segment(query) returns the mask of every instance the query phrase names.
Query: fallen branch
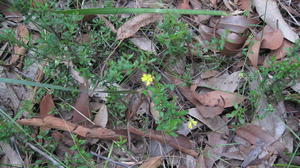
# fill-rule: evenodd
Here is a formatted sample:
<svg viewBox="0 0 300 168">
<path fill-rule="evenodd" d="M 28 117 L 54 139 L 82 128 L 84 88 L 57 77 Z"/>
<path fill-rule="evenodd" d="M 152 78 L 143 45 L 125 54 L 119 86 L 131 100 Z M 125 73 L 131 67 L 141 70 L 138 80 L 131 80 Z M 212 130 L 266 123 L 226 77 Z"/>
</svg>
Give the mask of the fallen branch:
<svg viewBox="0 0 300 168">
<path fill-rule="evenodd" d="M 196 151 L 192 150 L 192 145 L 188 138 L 184 136 L 180 135 L 176 137 L 173 137 L 169 135 L 163 133 L 159 131 L 150 130 L 146 131 L 144 131 L 137 129 L 133 127 L 129 127 L 128 129 L 130 133 L 136 134 L 141 136 L 146 137 L 151 139 L 156 140 L 162 143 L 165 143 L 185 153 L 195 157 L 198 157 L 199 154 Z"/>
<path fill-rule="evenodd" d="M 123 135 L 118 134 L 115 132 L 109 129 L 97 127 L 95 128 L 88 128 L 78 125 L 72 123 L 59 118 L 58 118 L 51 116 L 46 116 L 46 117 L 42 119 L 38 118 L 26 119 L 17 120 L 18 123 L 22 125 L 26 125 L 51 128 L 66 131 L 88 138 L 96 138 L 108 140 L 118 140 Z"/>
<path fill-rule="evenodd" d="M 27 125 L 32 126 L 52 128 L 54 129 L 66 131 L 79 135 L 86 138 L 95 138 L 107 140 L 119 140 L 120 137 L 127 138 L 126 136 L 122 135 L 120 131 L 116 131 L 104 128 L 97 127 L 95 128 L 89 128 L 78 125 L 62 119 L 51 116 L 47 116 L 42 119 L 38 118 L 26 119 L 17 120 L 18 123 L 22 125 Z M 133 127 L 129 127 L 128 130 L 130 133 L 141 136 L 156 140 L 162 143 L 165 143 L 183 152 L 192 156 L 197 157 L 198 153 L 192 149 L 192 145 L 190 141 L 187 137 L 180 135 L 177 137 L 173 137 L 164 133 L 160 131 L 151 130 L 145 131 L 140 130 Z"/>
</svg>

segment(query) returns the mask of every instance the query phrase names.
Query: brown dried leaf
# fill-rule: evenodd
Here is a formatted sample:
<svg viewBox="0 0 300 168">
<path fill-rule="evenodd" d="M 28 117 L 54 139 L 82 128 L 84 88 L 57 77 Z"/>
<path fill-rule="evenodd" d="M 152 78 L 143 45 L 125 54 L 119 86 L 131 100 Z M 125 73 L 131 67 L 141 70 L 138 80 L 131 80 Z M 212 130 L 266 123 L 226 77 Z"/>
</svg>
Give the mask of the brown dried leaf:
<svg viewBox="0 0 300 168">
<path fill-rule="evenodd" d="M 254 40 L 254 44 L 251 46 L 250 47 L 247 53 L 247 55 L 251 63 L 254 67 L 257 67 L 258 65 L 259 54 L 261 43 L 261 41 L 259 40 Z"/>
<path fill-rule="evenodd" d="M 197 119 L 207 126 L 213 131 L 216 131 L 222 133 L 228 133 L 229 130 L 228 129 L 226 125 L 226 123 L 221 117 L 217 116 L 213 118 L 205 118 L 200 114 L 196 108 L 192 108 L 188 110 L 188 114 L 193 117 Z"/>
<path fill-rule="evenodd" d="M 204 105 L 213 107 L 223 105 L 224 108 L 231 107 L 236 103 L 237 104 L 241 103 L 244 99 L 242 96 L 237 94 L 220 91 L 213 91 L 203 94 L 198 94 L 194 95 L 197 100 L 202 104 Z"/>
<path fill-rule="evenodd" d="M 202 73 L 201 73 L 200 77 L 202 78 L 200 79 L 205 79 L 213 77 L 219 74 L 221 72 L 214 70 L 209 70 L 211 71 L 206 71 Z"/>
<path fill-rule="evenodd" d="M 277 28 L 281 30 L 283 34 L 286 39 L 292 42 L 295 42 L 299 37 L 291 28 L 285 21 L 285 20 L 281 14 L 281 13 L 277 5 L 276 1 L 272 0 L 253 0 L 253 3 L 256 8 L 256 10 L 262 19 L 270 26 L 275 29 Z"/>
<path fill-rule="evenodd" d="M 212 106 L 201 105 L 197 105 L 196 107 L 199 113 L 201 113 L 203 117 L 208 118 L 213 118 L 219 115 L 224 111 L 224 107 L 221 105 L 210 107 Z"/>
<path fill-rule="evenodd" d="M 251 10 L 251 0 L 239 0 L 237 4 L 240 9 L 245 10 Z"/>
<path fill-rule="evenodd" d="M 191 9 L 190 5 L 189 4 L 189 0 L 182 0 L 182 1 L 179 6 L 179 9 Z"/>
<path fill-rule="evenodd" d="M 22 62 L 24 55 L 26 52 L 26 48 L 25 48 L 22 46 L 14 46 L 13 50 L 14 50 L 11 58 L 10 63 L 11 64 L 17 63 L 18 67 L 20 68 L 22 64 Z M 17 39 L 21 41 L 25 44 L 27 44 L 29 39 L 29 32 L 27 28 L 24 24 L 18 24 L 17 29 Z"/>
<path fill-rule="evenodd" d="M 199 24 L 199 32 L 201 37 L 205 40 L 210 41 L 213 36 L 213 29 L 203 24 Z"/>
<path fill-rule="evenodd" d="M 217 7 L 217 0 L 210 0 L 210 1 L 213 6 L 213 7 Z"/>
<path fill-rule="evenodd" d="M 242 127 L 238 128 L 236 132 L 238 136 L 239 136 L 250 142 L 252 144 L 256 144 L 260 139 L 260 141 L 264 141 L 267 145 L 271 144 L 277 140 L 267 132 L 265 131 L 260 127 L 256 125 L 250 124 L 249 124 Z"/>
<path fill-rule="evenodd" d="M 215 32 L 217 33 L 217 37 L 220 38 L 222 38 L 220 37 L 226 35 L 225 40 L 226 40 L 225 47 L 226 48 L 230 50 L 235 50 L 240 49 L 242 48 L 244 44 L 247 39 L 247 37 L 245 36 L 240 36 L 239 34 L 235 33 L 230 33 L 226 34 L 226 30 L 224 29 L 219 29 Z"/>
<path fill-rule="evenodd" d="M 105 104 L 101 104 L 100 108 L 98 110 L 97 108 L 97 113 L 94 119 L 94 123 L 97 125 L 102 126 L 100 127 L 105 128 L 107 124 L 108 120 L 108 113 L 107 108 Z"/>
<path fill-rule="evenodd" d="M 291 87 L 293 90 L 299 93 L 300 93 L 300 82 L 298 82 L 293 86 Z"/>
<path fill-rule="evenodd" d="M 129 120 L 133 119 L 137 114 L 137 112 L 143 103 L 144 101 L 144 96 L 141 94 L 133 94 L 130 98 L 129 100 L 127 112 L 126 110 L 126 119 Z"/>
<path fill-rule="evenodd" d="M 135 38 L 130 38 L 130 41 L 136 45 L 139 49 L 150 52 L 155 53 L 156 53 L 155 44 L 149 39 L 145 37 L 133 37 Z"/>
<path fill-rule="evenodd" d="M 142 14 L 133 18 L 125 23 L 118 29 L 117 34 L 117 39 L 120 40 L 128 38 L 134 35 L 140 28 L 149 24 L 157 21 L 163 18 L 161 14 Z"/>
<path fill-rule="evenodd" d="M 210 23 L 209 22 L 210 27 L 215 27 L 218 29 L 226 29 L 236 33 L 244 33 L 246 29 L 247 29 L 254 25 L 252 24 L 257 24 L 258 22 L 258 20 L 250 18 L 248 18 L 245 16 L 227 16 L 220 18 L 221 19 L 214 17 L 215 18 L 211 18 Z"/>
<path fill-rule="evenodd" d="M 155 105 L 152 101 L 150 104 L 150 112 L 155 120 L 156 121 L 158 121 L 160 118 L 159 110 L 158 112 L 155 108 Z"/>
<path fill-rule="evenodd" d="M 89 96 L 87 90 L 88 87 L 84 85 L 81 85 L 80 90 L 81 91 L 78 98 L 77 98 L 76 102 L 74 106 L 77 110 L 73 110 L 72 113 L 73 113 L 73 117 L 72 121 L 75 123 L 80 123 L 86 125 L 87 125 L 87 117 L 89 120 L 91 116 L 89 106 Z"/>
<path fill-rule="evenodd" d="M 0 148 L 1 154 L 2 154 L 5 156 L 1 156 L 0 163 L 2 168 L 19 167 L 23 167 L 24 165 L 24 163 L 19 153 L 18 153 L 13 149 L 9 143 L 5 143 L 5 141 L 0 141 Z M 10 165 L 15 165 L 13 166 L 9 166 Z M 6 164 L 7 166 L 5 166 Z"/>
<path fill-rule="evenodd" d="M 264 30 L 263 31 L 263 39 L 261 44 L 261 48 L 264 48 L 273 50 L 277 49 L 282 45 L 284 37 L 283 36 L 282 32 L 278 29 L 274 29 L 269 26 L 265 26 Z"/>
<path fill-rule="evenodd" d="M 16 9 L 10 8 L 10 7 L 8 3 L 2 3 L 1 1 L 0 6 L 0 10 L 5 16 L 8 20 L 13 21 L 18 23 L 24 20 L 24 18 L 22 14 L 18 11 L 14 10 Z"/>
<path fill-rule="evenodd" d="M 234 92 L 238 87 L 241 79 L 240 75 L 241 71 L 237 71 L 231 74 L 225 73 L 220 76 L 216 77 L 213 77 L 208 79 L 202 80 L 203 79 L 201 73 L 201 79 L 196 79 L 194 82 L 193 80 L 193 84 L 198 86 L 199 87 L 205 87 L 222 91 L 230 92 Z M 219 72 L 216 73 L 219 74 Z"/>
<path fill-rule="evenodd" d="M 162 161 L 162 158 L 164 157 L 160 156 L 156 156 L 158 157 L 153 157 L 147 160 L 140 166 L 138 167 L 141 168 L 157 168 L 161 165 Z"/>
<path fill-rule="evenodd" d="M 53 108 L 55 108 L 54 102 L 52 98 L 52 95 L 48 94 L 46 94 L 43 98 L 40 103 L 40 110 L 39 114 L 41 118 L 43 118 L 51 114 L 49 114 Z"/>
<path fill-rule="evenodd" d="M 276 59 L 281 59 L 285 57 L 286 55 L 287 49 L 291 47 L 292 47 L 292 43 L 288 41 L 285 39 L 284 38 L 283 42 L 279 48 L 275 50 L 271 51 L 269 55 L 274 56 L 276 56 Z"/>
<path fill-rule="evenodd" d="M 219 133 L 215 132 L 212 132 L 207 135 L 208 137 L 208 146 L 207 144 L 204 150 L 203 159 L 204 162 L 202 163 L 203 165 L 203 167 L 210 168 L 212 168 L 215 162 L 221 157 L 223 150 L 225 146 L 221 144 L 225 144 L 227 143 L 222 137 L 223 135 Z"/>
</svg>

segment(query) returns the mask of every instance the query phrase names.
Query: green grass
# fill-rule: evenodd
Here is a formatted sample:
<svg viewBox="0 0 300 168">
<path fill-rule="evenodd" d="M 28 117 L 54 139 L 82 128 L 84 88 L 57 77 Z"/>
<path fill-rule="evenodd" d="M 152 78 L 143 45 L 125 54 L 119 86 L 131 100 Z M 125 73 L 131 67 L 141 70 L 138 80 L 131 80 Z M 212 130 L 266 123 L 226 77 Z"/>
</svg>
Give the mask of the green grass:
<svg viewBox="0 0 300 168">
<path fill-rule="evenodd" d="M 169 14 L 178 14 L 197 15 L 209 15 L 222 16 L 226 16 L 229 14 L 224 11 L 204 10 L 199 10 L 179 9 L 162 9 L 144 8 L 91 8 L 87 9 L 78 9 L 62 10 L 58 10 L 54 11 L 57 13 L 70 14 L 91 15 L 89 14 L 137 14 L 150 13 Z"/>
<path fill-rule="evenodd" d="M 24 44 L 15 38 L 15 32 L 11 30 L 6 30 L 0 33 L 0 42 L 8 42 L 10 46 L 19 45 L 25 47 L 28 53 L 25 57 L 25 69 L 35 63 L 42 64 L 45 76 L 41 82 L 37 82 L 22 78 L 16 79 L 0 78 L 0 82 L 17 85 L 24 85 L 28 87 L 37 87 L 37 94 L 34 100 L 24 101 L 18 114 L 13 118 L 9 118 L 6 112 L 1 111 L 4 119 L 0 119 L 0 133 L 3 129 L 3 134 L 0 138 L 8 140 L 11 136 L 21 135 L 30 139 L 30 141 L 46 152 L 53 153 L 56 145 L 48 132 L 40 132 L 35 139 L 29 135 L 34 133 L 35 128 L 27 127 L 22 128 L 15 122 L 24 112 L 28 112 L 30 117 L 38 115 L 38 104 L 43 95 L 48 92 L 53 93 L 53 97 L 64 99 L 55 102 L 57 108 L 54 114 L 59 115 L 61 111 L 71 111 L 70 104 L 73 104 L 80 91 L 78 82 L 70 74 L 70 68 L 65 62 L 72 62 L 75 70 L 79 72 L 81 76 L 90 81 L 92 90 L 96 85 L 105 89 L 101 92 L 108 93 L 106 104 L 109 112 L 109 121 L 114 128 L 127 128 L 126 113 L 130 104 L 127 97 L 137 94 L 142 94 L 155 104 L 154 108 L 160 113 L 160 119 L 155 121 L 151 115 L 141 116 L 139 126 L 148 129 L 151 123 L 151 128 L 163 131 L 176 137 L 176 132 L 186 119 L 186 107 L 181 107 L 175 91 L 175 87 L 162 71 L 167 73 L 184 81 L 187 85 L 191 84 L 194 75 L 202 71 L 215 69 L 222 71 L 241 58 L 224 57 L 209 50 L 215 50 L 219 51 L 223 49 L 226 41 L 224 34 L 220 39 L 214 38 L 206 43 L 208 47 L 203 49 L 198 44 L 194 44 L 194 38 L 195 34 L 187 23 L 182 21 L 181 14 L 222 15 L 229 15 L 222 11 L 162 9 L 103 8 L 89 9 L 53 10 L 55 6 L 55 1 L 44 4 L 37 4 L 36 8 L 32 8 L 30 2 L 15 1 L 15 8 L 23 12 L 26 17 L 25 24 L 32 23 L 40 30 L 40 37 L 34 41 L 31 35 L 28 44 Z M 271 113 L 273 109 L 272 103 L 288 99 L 295 101 L 297 97 L 287 96 L 284 92 L 288 86 L 293 85 L 300 76 L 300 64 L 299 55 L 300 41 L 297 41 L 288 53 L 287 57 L 281 61 L 271 60 L 270 67 L 261 67 L 255 74 L 262 76 L 258 88 L 252 92 L 248 89 L 248 82 L 258 78 L 247 76 L 247 70 L 243 68 L 246 80 L 241 93 L 249 98 L 246 104 L 235 105 L 226 116 L 231 119 L 236 118 L 234 125 L 242 125 L 248 122 L 245 115 L 255 108 L 261 95 L 266 95 L 269 105 L 265 113 Z M 113 14 L 106 17 L 117 29 L 131 18 L 117 17 L 122 13 L 138 14 L 143 13 L 164 13 L 164 20 L 144 27 L 139 31 L 143 34 L 153 33 L 149 37 L 155 44 L 158 54 L 150 53 L 139 49 L 128 40 L 120 41 L 116 40 L 116 34 L 106 24 L 101 17 L 88 22 L 81 22 L 83 15 L 92 14 Z M 91 155 L 86 150 L 87 142 L 71 134 L 74 145 L 70 148 L 77 153 L 73 156 L 66 154 L 63 160 L 57 159 L 59 163 L 68 167 L 96 167 Z M 32 167 L 47 167 L 53 163 L 42 159 L 31 150 L 29 153 L 38 158 Z M 175 71 L 177 61 L 182 58 L 187 58 L 184 68 L 185 74 L 180 74 Z M 151 74 L 155 81 L 147 87 L 140 79 L 143 73 Z M 111 148 L 110 154 L 126 142 L 125 139 L 106 148 Z M 87 42 L 80 42 L 76 39 L 84 34 L 89 34 L 91 40 Z M 191 45 L 202 50 L 195 56 L 191 55 Z M 49 144 L 36 143 L 36 139 L 48 140 Z M 124 86 L 124 90 L 119 88 Z"/>
</svg>

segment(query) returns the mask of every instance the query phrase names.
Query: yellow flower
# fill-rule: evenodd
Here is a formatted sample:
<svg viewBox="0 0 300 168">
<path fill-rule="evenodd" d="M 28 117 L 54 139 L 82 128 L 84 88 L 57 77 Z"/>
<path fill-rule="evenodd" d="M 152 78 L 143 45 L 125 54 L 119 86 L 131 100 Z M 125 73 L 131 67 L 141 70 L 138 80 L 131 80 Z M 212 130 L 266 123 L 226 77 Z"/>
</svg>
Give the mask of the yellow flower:
<svg viewBox="0 0 300 168">
<path fill-rule="evenodd" d="M 191 118 L 190 118 L 188 122 L 188 128 L 191 129 L 198 124 L 198 122 Z"/>
<path fill-rule="evenodd" d="M 143 74 L 142 78 L 141 79 L 146 85 L 147 86 L 148 86 L 153 82 L 154 78 L 151 74 Z"/>
</svg>

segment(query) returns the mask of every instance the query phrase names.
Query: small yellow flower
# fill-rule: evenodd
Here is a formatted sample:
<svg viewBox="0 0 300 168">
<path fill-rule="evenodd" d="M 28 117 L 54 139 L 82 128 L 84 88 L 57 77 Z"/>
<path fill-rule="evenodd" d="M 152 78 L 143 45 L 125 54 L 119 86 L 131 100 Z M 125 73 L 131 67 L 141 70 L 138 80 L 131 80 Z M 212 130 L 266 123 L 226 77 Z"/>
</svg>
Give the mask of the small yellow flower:
<svg viewBox="0 0 300 168">
<path fill-rule="evenodd" d="M 190 118 L 188 122 L 188 128 L 191 129 L 198 124 L 198 122 L 191 118 Z"/>
<path fill-rule="evenodd" d="M 148 86 L 153 82 L 154 78 L 151 74 L 143 74 L 142 78 L 141 79 L 146 85 L 147 86 Z"/>
</svg>

